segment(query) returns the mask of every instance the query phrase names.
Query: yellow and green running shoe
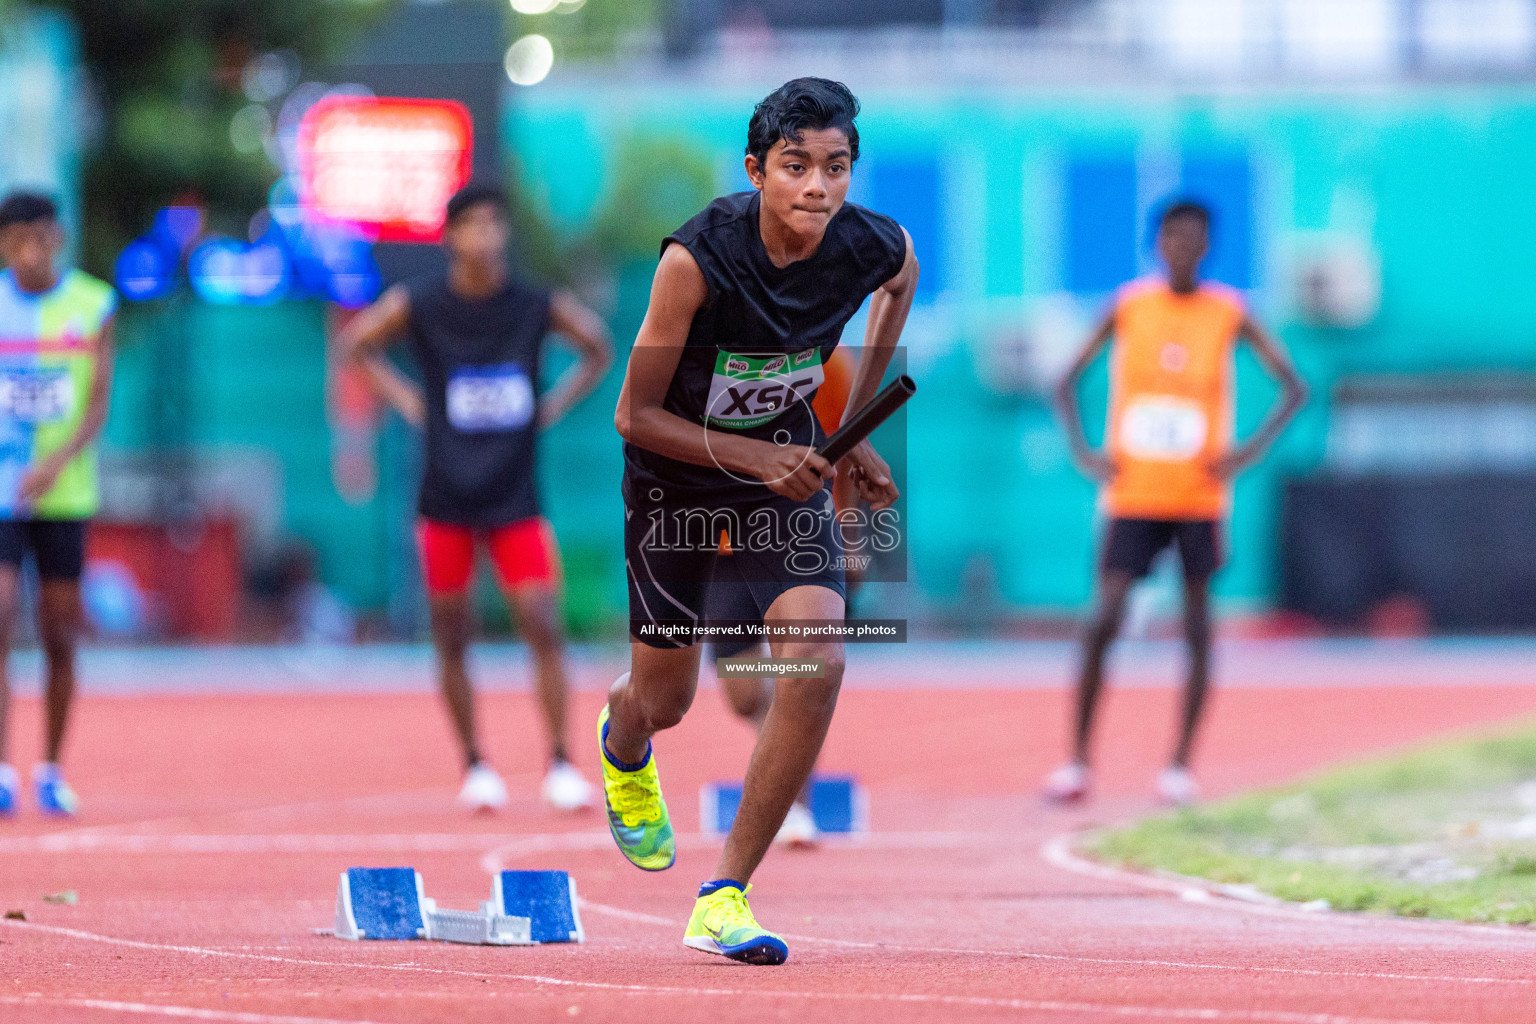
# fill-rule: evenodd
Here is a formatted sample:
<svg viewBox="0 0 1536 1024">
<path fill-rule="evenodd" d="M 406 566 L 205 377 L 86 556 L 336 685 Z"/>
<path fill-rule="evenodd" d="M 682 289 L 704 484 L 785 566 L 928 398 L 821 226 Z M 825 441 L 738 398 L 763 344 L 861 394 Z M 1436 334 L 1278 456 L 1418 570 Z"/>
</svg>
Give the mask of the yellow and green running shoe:
<svg viewBox="0 0 1536 1024">
<path fill-rule="evenodd" d="M 624 770 L 614 764 L 605 746 L 609 709 L 605 704 L 599 718 L 598 729 L 605 801 L 610 830 L 620 850 L 631 863 L 644 870 L 659 871 L 670 867 L 675 861 L 675 840 L 665 801 L 661 792 L 654 754 L 649 749 L 642 764 L 633 770 Z"/>
<path fill-rule="evenodd" d="M 783 964 L 788 958 L 787 944 L 778 936 L 761 928 L 756 922 L 746 898 L 751 886 L 744 889 L 733 883 L 723 884 L 711 889 L 717 883 L 708 883 L 702 889 L 685 932 L 684 943 L 688 947 L 753 965 L 770 966 Z"/>
</svg>

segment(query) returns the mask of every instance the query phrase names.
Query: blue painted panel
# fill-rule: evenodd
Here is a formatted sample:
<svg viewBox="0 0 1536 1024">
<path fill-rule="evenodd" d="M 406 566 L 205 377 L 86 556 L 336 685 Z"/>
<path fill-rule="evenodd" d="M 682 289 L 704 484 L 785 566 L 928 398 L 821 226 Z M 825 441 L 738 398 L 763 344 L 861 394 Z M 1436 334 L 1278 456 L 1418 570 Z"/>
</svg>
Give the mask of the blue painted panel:
<svg viewBox="0 0 1536 1024">
<path fill-rule="evenodd" d="M 849 199 L 897 220 L 910 234 L 921 268 L 916 301 L 930 301 L 944 289 L 948 276 L 941 228 L 942 180 L 938 159 L 931 154 L 875 159 L 855 171 L 856 188 Z"/>
<path fill-rule="evenodd" d="M 1112 158 L 1072 159 L 1067 167 L 1065 224 L 1066 286 L 1071 291 L 1082 293 L 1106 292 L 1137 276 L 1136 235 L 1136 167 L 1132 156 Z"/>
<path fill-rule="evenodd" d="M 1203 268 L 1203 276 L 1244 290 L 1253 286 L 1252 170 L 1246 156 L 1186 156 L 1182 163 L 1181 194 L 1209 207 L 1213 215 L 1211 249 Z"/>
</svg>

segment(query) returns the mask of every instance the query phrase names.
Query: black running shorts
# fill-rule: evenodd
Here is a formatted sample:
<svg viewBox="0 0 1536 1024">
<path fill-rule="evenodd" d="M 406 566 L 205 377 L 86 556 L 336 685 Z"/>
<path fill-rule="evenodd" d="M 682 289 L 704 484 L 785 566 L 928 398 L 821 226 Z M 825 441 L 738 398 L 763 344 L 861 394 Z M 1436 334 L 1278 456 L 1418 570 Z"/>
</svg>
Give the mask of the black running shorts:
<svg viewBox="0 0 1536 1024">
<path fill-rule="evenodd" d="M 657 489 L 638 494 L 626 493 L 625 551 L 628 582 L 631 638 L 662 649 L 691 646 L 698 638 L 691 629 L 721 615 L 712 612 L 708 594 L 716 576 L 716 561 L 727 561 L 720 585 L 729 589 L 725 614 L 735 621 L 761 621 L 772 603 L 787 590 L 806 585 L 823 586 L 846 598 L 842 549 L 830 489 L 824 489 L 803 503 L 776 495 L 748 505 L 711 505 L 706 502 L 658 500 Z M 720 555 L 721 533 L 728 537 L 731 555 Z"/>
<path fill-rule="evenodd" d="M 35 559 L 40 577 L 45 580 L 79 581 L 84 566 L 86 520 L 30 520 L 0 520 L 0 563 L 20 568 L 27 552 L 31 551 Z"/>
<path fill-rule="evenodd" d="M 1177 545 L 1186 581 L 1209 579 L 1224 562 L 1224 554 L 1219 523 L 1207 520 L 1187 521 L 1116 518 L 1111 520 L 1103 548 L 1101 567 L 1105 571 L 1120 571 L 1137 580 L 1147 575 L 1156 556 L 1167 547 Z"/>
<path fill-rule="evenodd" d="M 714 574 L 705 599 L 706 619 L 715 622 L 748 622 L 761 617 L 751 588 L 741 575 L 732 555 L 719 555 L 716 561 Z M 744 652 L 757 650 L 763 641 L 750 637 L 713 638 L 707 644 L 705 657 L 710 660 L 733 657 Z"/>
</svg>

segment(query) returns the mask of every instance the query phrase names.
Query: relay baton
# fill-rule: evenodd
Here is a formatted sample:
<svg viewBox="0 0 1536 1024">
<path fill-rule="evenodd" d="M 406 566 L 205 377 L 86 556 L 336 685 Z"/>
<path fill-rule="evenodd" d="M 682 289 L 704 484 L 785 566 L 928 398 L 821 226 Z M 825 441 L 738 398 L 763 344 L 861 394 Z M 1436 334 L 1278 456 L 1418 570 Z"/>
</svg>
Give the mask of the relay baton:
<svg viewBox="0 0 1536 1024">
<path fill-rule="evenodd" d="M 916 384 L 909 376 L 902 374 L 895 378 L 870 401 L 839 426 L 816 451 L 833 466 L 885 421 L 915 393 Z"/>
</svg>

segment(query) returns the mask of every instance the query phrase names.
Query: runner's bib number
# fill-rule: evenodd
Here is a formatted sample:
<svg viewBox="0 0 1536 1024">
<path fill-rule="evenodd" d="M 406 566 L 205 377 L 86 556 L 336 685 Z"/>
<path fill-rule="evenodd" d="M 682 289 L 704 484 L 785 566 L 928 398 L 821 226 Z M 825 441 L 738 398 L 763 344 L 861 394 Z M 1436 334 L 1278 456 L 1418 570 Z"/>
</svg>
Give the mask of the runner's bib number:
<svg viewBox="0 0 1536 1024">
<path fill-rule="evenodd" d="M 74 411 L 75 389 L 67 368 L 32 368 L 0 370 L 0 411 L 14 421 L 32 424 L 39 424 L 63 421 Z"/>
<path fill-rule="evenodd" d="M 526 426 L 533 417 L 536 403 L 531 382 L 519 364 L 504 364 L 500 366 L 459 368 L 451 375 L 447 387 L 447 418 L 452 428 L 465 432 L 481 432 L 514 430 Z"/>
<path fill-rule="evenodd" d="M 1123 411 L 1120 421 L 1118 441 L 1122 452 L 1134 458 L 1169 462 L 1190 460 L 1202 452 L 1205 446 L 1209 428 L 1207 418 L 1202 408 L 1194 403 L 1172 396 L 1145 396 L 1131 401 Z"/>
<path fill-rule="evenodd" d="M 720 351 L 711 383 L 705 417 L 706 425 L 736 429 L 748 429 L 768 423 L 799 402 L 804 401 L 824 383 L 825 376 L 819 347 L 812 347 L 796 353 L 757 357 Z"/>
</svg>

